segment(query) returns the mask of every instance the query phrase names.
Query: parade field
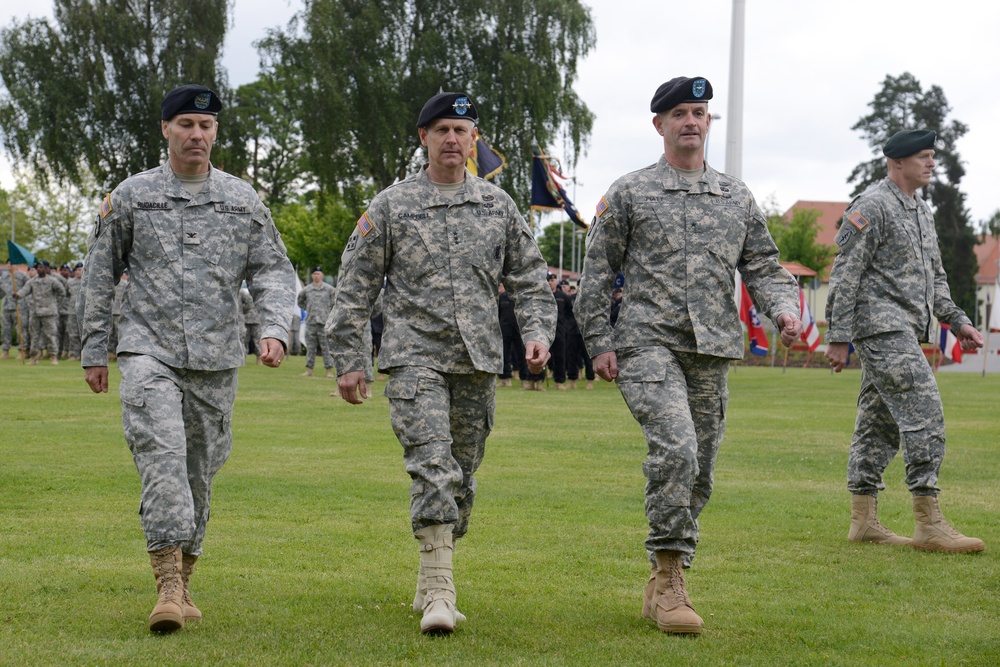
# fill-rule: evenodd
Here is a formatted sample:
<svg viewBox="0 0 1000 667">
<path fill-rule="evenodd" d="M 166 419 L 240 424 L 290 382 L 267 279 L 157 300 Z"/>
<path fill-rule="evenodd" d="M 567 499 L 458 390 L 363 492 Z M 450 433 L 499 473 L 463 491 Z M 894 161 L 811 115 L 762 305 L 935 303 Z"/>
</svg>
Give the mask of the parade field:
<svg viewBox="0 0 1000 667">
<path fill-rule="evenodd" d="M 192 581 L 192 593 L 205 619 L 167 637 L 149 633 L 146 620 L 156 597 L 138 516 L 139 480 L 123 438 L 115 367 L 110 395 L 91 395 L 78 364 L 24 366 L 13 358 L 0 364 L 0 665 L 752 665 L 1000 665 L 1000 375 L 939 374 L 949 445 L 940 480 L 942 511 L 958 530 L 986 541 L 985 553 L 952 555 L 848 543 L 849 507 L 845 470 L 860 374 L 855 368 L 836 375 L 821 369 L 738 367 L 731 371 L 727 432 L 719 457 L 714 495 L 701 520 L 702 538 L 687 589 L 706 626 L 701 637 L 666 636 L 639 615 L 649 567 L 643 545 L 644 439 L 614 386 L 602 382 L 593 390 L 530 392 L 498 387 L 496 423 L 481 470 L 471 529 L 454 553 L 458 607 L 468 618 L 451 637 L 422 637 L 412 601 L 419 554 L 408 523 L 409 484 L 381 390 L 360 408 L 331 397 L 332 380 L 301 377 L 302 357 L 291 357 L 279 371 L 251 365 L 242 369 L 233 423 L 234 449 L 216 481 L 205 549 Z M 883 523 L 901 534 L 911 534 L 914 521 L 898 455 L 887 472 L 879 509 Z"/>
</svg>

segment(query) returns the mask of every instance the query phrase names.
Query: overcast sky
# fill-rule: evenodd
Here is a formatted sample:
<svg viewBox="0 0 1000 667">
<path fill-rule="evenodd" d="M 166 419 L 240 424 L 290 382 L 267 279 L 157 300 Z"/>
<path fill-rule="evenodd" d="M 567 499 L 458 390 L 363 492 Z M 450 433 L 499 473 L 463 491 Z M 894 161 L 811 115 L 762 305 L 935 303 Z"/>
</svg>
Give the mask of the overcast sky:
<svg viewBox="0 0 1000 667">
<path fill-rule="evenodd" d="M 1000 4 L 957 0 L 949 3 L 929 0 L 841 0 L 835 4 L 794 0 L 746 0 L 742 176 L 760 202 L 772 198 L 783 211 L 797 200 L 847 201 L 852 188 L 845 180 L 856 163 L 872 158 L 869 148 L 851 127 L 864 114 L 885 77 L 911 72 L 925 88 L 940 85 L 953 110 L 950 118 L 965 122 L 970 131 L 957 145 L 968 171 L 961 184 L 973 222 L 987 218 L 1000 208 L 998 189 L 1000 138 L 995 125 L 1000 117 L 1000 47 L 995 32 L 1000 23 Z M 652 126 L 648 103 L 658 84 L 676 76 L 705 76 L 716 91 L 709 110 L 723 117 L 713 123 L 707 161 L 724 170 L 726 137 L 732 0 L 681 2 L 670 0 L 587 0 L 597 32 L 597 46 L 580 68 L 577 91 L 597 117 L 588 151 L 575 170 L 577 185 L 569 184 L 566 191 L 588 221 L 599 198 L 618 176 L 656 161 L 663 147 Z M 252 45 L 270 27 L 283 26 L 301 6 L 301 0 L 236 0 L 223 60 L 234 87 L 255 79 L 259 60 Z M 51 15 L 52 0 L 21 0 L 4 4 L 0 22 Z M 7 166 L 0 168 L 0 184 L 11 186 Z M 549 153 L 560 155 L 561 146 L 548 146 Z"/>
</svg>

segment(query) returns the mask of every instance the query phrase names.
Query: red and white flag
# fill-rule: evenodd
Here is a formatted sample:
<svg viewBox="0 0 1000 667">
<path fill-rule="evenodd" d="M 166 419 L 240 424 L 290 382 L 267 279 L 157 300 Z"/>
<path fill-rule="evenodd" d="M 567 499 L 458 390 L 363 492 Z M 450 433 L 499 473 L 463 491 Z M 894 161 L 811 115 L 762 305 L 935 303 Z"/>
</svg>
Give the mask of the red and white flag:
<svg viewBox="0 0 1000 667">
<path fill-rule="evenodd" d="M 962 358 L 962 351 L 958 340 L 951 331 L 950 326 L 941 322 L 940 329 L 939 346 L 944 357 L 952 360 L 956 363 L 960 363 Z"/>
<path fill-rule="evenodd" d="M 810 352 L 814 352 L 820 343 L 820 337 L 818 328 L 807 304 L 801 285 L 799 288 L 800 296 L 800 318 L 803 328 L 800 336 L 802 341 L 806 343 Z"/>
</svg>

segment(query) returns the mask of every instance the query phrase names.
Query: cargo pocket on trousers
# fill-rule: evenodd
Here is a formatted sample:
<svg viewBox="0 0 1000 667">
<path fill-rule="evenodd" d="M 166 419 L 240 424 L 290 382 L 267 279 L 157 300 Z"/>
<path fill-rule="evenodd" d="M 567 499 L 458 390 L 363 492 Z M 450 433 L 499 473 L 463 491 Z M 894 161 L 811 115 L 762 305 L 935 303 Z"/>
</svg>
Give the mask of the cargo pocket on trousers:
<svg viewBox="0 0 1000 667">
<path fill-rule="evenodd" d="M 145 391 L 143 386 L 127 382 L 123 380 L 119 388 L 119 394 L 122 407 L 122 416 L 123 426 L 130 451 L 135 454 L 133 442 L 137 439 L 129 435 L 135 433 L 137 428 L 143 428 L 142 419 L 137 413 L 141 411 L 145 404 L 144 397 Z"/>
<path fill-rule="evenodd" d="M 384 390 L 384 396 L 389 399 L 396 399 L 411 400 L 415 398 L 420 379 L 416 376 L 396 373 L 390 375 Z"/>
</svg>

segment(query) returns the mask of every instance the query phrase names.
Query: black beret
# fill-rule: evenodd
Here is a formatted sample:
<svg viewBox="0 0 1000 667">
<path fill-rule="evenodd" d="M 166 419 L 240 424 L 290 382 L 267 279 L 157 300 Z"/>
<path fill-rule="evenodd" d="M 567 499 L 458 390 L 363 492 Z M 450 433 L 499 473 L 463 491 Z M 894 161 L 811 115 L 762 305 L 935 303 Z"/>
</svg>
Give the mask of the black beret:
<svg viewBox="0 0 1000 667">
<path fill-rule="evenodd" d="M 441 118 L 466 119 L 476 122 L 478 118 L 476 108 L 470 96 L 465 93 L 445 92 L 436 95 L 429 99 L 422 108 L 417 121 L 417 128 L 427 127 L 433 120 Z"/>
<path fill-rule="evenodd" d="M 703 77 L 688 78 L 684 77 L 677 77 L 661 85 L 656 91 L 650 103 L 650 112 L 657 113 L 666 111 L 682 103 L 705 102 L 713 98 L 713 89 L 711 83 Z"/>
<path fill-rule="evenodd" d="M 936 132 L 927 130 L 904 130 L 896 133 L 887 141 L 882 150 L 886 157 L 895 159 L 908 157 L 926 149 L 933 148 L 936 138 Z"/>
<path fill-rule="evenodd" d="M 323 272 L 321 267 L 320 266 L 316 266 L 312 268 L 311 273 L 319 272 Z"/>
<path fill-rule="evenodd" d="M 196 84 L 188 84 L 176 88 L 167 93 L 161 104 L 161 120 L 168 121 L 180 113 L 189 113 L 217 115 L 221 109 L 222 105 L 217 93 L 205 86 Z"/>
</svg>

